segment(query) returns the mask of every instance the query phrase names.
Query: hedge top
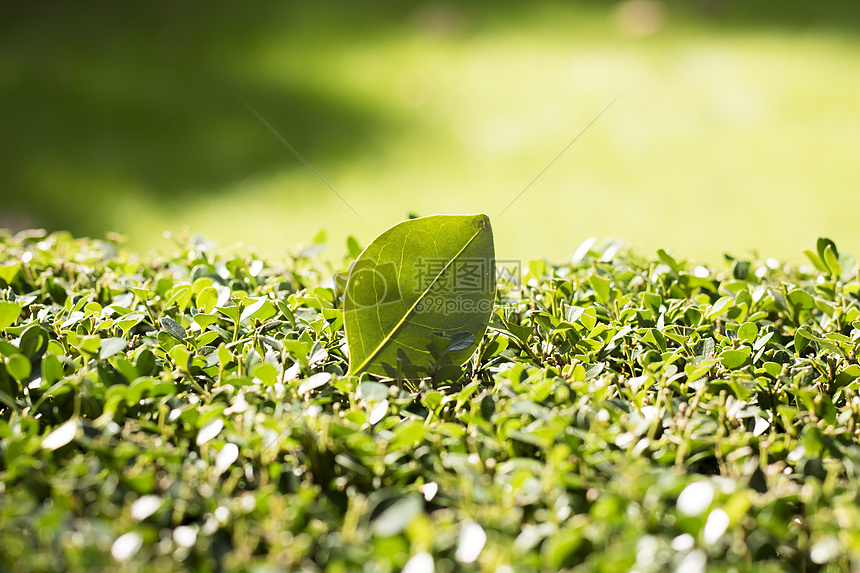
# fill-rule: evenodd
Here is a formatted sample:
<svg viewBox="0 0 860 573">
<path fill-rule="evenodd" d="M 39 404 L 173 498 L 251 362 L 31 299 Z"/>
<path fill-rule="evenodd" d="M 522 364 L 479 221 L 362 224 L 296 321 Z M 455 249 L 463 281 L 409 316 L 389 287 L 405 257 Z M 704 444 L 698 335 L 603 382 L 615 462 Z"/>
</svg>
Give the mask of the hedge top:
<svg viewBox="0 0 860 573">
<path fill-rule="evenodd" d="M 860 287 L 854 260 L 823 239 L 804 266 L 735 258 L 725 272 L 675 259 L 663 251 L 646 259 L 610 243 L 599 248 L 587 242 L 566 265 L 530 261 L 517 281 L 499 281 L 491 325 L 457 382 L 445 375 L 414 385 L 348 375 L 341 295 L 348 261 L 324 262 L 315 245 L 278 263 L 214 250 L 203 240 L 182 241 L 174 255 L 138 257 L 105 242 L 34 232 L 0 239 L 0 560 L 12 570 L 224 570 L 511 571 L 592 571 L 815 570 L 826 562 L 842 568 L 860 565 L 858 414 Z"/>
</svg>

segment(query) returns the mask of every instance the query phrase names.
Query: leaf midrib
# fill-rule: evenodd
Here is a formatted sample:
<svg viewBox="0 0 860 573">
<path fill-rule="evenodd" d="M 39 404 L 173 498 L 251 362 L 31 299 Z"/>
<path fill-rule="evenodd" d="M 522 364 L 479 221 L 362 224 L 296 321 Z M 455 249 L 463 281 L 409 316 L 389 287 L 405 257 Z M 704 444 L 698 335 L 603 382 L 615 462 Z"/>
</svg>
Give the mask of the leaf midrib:
<svg viewBox="0 0 860 573">
<path fill-rule="evenodd" d="M 355 375 L 365 369 L 372 360 L 377 357 L 388 344 L 392 338 L 400 329 L 419 303 L 429 292 L 454 261 L 458 259 L 479 234 L 486 228 L 482 224 L 464 245 L 446 264 L 427 287 L 404 314 L 400 320 L 369 355 L 365 359 L 361 364 L 354 369 L 351 369 L 348 375 Z"/>
</svg>

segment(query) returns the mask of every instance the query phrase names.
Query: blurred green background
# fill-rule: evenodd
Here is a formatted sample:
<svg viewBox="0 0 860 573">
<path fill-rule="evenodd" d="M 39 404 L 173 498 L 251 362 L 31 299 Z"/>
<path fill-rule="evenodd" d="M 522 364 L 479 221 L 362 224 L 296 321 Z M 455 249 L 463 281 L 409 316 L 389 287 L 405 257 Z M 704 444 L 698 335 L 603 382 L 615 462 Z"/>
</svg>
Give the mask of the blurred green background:
<svg viewBox="0 0 860 573">
<path fill-rule="evenodd" d="M 410 212 L 420 214 L 486 212 L 493 220 L 498 256 L 564 260 L 587 236 L 618 237 L 644 250 L 663 249 L 716 264 L 724 252 L 741 255 L 756 247 L 764 255 L 796 259 L 822 235 L 832 237 L 842 249 L 858 253 L 860 192 L 860 1 L 843 1 L 527 2 L 492 1 L 464 3 L 390 2 L 264 2 L 242 7 L 229 2 L 185 3 L 21 3 L 0 8 L 0 227 L 63 229 L 99 237 L 112 230 L 128 236 L 130 247 L 144 252 L 164 245 L 163 231 L 178 232 L 185 226 L 224 245 L 239 243 L 276 257 L 325 228 L 335 255 L 351 233 L 363 244 Z M 367 221 L 362 222 L 261 124 L 235 95 L 245 97 Z M 616 104 L 500 218 L 498 213 L 625 87 Z"/>
</svg>

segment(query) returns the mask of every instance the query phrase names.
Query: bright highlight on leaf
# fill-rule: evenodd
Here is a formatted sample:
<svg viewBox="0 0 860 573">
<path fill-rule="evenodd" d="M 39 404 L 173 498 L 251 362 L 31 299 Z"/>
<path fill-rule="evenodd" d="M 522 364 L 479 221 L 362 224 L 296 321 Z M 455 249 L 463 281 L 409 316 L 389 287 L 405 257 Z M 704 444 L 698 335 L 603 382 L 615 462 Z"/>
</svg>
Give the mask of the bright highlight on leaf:
<svg viewBox="0 0 860 573">
<path fill-rule="evenodd" d="M 48 450 L 56 450 L 66 445 L 72 441 L 77 433 L 78 425 L 77 421 L 73 419 L 66 422 L 56 428 L 43 439 L 42 443 L 42 447 Z"/>
<path fill-rule="evenodd" d="M 426 377 L 458 377 L 461 365 L 469 359 L 483 336 L 493 307 L 495 291 L 494 246 L 489 218 L 485 215 L 436 215 L 404 221 L 382 233 L 363 251 L 354 264 L 347 282 L 344 304 L 344 323 L 350 354 L 349 374 L 354 375 L 364 372 L 395 378 L 414 379 Z"/>
</svg>

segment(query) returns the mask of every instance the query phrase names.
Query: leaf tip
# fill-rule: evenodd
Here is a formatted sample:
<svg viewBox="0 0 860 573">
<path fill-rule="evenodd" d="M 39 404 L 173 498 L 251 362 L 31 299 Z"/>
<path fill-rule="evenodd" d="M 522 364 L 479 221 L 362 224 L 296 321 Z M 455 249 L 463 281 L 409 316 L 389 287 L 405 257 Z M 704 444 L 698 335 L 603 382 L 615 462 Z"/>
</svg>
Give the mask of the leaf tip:
<svg viewBox="0 0 860 573">
<path fill-rule="evenodd" d="M 475 217 L 477 227 L 482 228 L 490 228 L 491 226 L 490 219 L 488 215 L 484 214 L 477 214 L 473 217 Z"/>
</svg>

